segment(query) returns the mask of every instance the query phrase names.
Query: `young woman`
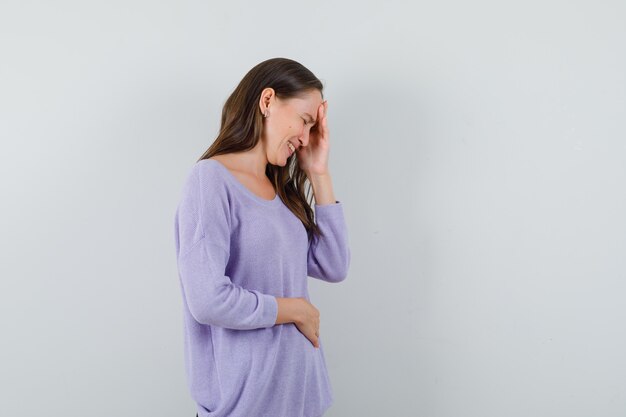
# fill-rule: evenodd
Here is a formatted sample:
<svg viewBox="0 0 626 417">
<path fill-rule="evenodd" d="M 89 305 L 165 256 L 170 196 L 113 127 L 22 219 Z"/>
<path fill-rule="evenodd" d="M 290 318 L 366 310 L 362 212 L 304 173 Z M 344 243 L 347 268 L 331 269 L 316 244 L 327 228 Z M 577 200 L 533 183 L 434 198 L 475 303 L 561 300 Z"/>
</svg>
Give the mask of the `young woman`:
<svg viewBox="0 0 626 417">
<path fill-rule="evenodd" d="M 342 203 L 335 199 L 328 165 L 329 139 L 327 116 L 328 103 L 323 100 L 323 84 L 307 68 L 288 58 L 273 58 L 260 63 L 248 72 L 227 100 L 222 111 L 220 131 L 215 141 L 194 165 L 187 177 L 175 216 L 175 238 L 180 285 L 183 301 L 185 362 L 191 396 L 197 404 L 198 417 L 320 417 L 331 405 L 334 399 L 325 360 L 320 332 L 320 312 L 309 300 L 307 276 L 337 284 L 346 278 L 350 262 L 348 235 Z M 311 190 L 315 201 L 314 208 L 310 204 Z"/>
</svg>

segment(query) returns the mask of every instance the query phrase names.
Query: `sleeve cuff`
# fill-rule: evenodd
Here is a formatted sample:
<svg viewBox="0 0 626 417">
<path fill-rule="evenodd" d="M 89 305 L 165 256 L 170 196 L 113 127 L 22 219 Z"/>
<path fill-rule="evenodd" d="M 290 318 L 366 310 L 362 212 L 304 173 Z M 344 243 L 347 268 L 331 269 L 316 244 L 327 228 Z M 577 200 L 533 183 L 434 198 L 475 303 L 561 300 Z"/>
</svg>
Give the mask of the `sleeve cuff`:
<svg viewBox="0 0 626 417">
<path fill-rule="evenodd" d="M 336 216 L 343 216 L 343 204 L 338 200 L 336 200 L 335 203 L 324 204 L 322 205 L 315 204 L 315 212 L 316 216 L 326 217 L 329 216 L 331 217 Z"/>
<path fill-rule="evenodd" d="M 253 290 L 257 295 L 260 299 L 262 303 L 262 313 L 260 319 L 261 320 L 260 327 L 271 327 L 275 325 L 277 320 L 278 312 L 278 305 L 276 297 L 272 295 L 266 294 L 256 290 Z"/>
</svg>

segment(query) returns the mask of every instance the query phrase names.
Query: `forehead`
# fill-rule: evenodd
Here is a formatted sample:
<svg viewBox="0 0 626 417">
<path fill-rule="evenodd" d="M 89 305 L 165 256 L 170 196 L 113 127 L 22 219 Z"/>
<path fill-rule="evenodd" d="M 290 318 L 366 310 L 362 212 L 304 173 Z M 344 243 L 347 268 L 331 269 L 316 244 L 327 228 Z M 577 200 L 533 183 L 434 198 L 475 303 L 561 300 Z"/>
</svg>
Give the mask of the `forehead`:
<svg viewBox="0 0 626 417">
<path fill-rule="evenodd" d="M 323 101 L 320 92 L 316 90 L 316 91 L 312 93 L 308 93 L 301 97 L 296 97 L 290 100 L 292 108 L 297 112 L 304 116 L 312 122 L 317 122 L 317 118 L 318 110 Z"/>
</svg>

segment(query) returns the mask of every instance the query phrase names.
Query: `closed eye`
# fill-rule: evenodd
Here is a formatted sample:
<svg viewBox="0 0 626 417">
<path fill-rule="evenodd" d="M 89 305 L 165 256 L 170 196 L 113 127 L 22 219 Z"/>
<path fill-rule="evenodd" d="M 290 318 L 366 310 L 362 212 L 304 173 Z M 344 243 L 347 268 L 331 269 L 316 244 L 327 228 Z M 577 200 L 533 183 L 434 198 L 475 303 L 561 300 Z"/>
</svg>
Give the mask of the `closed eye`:
<svg viewBox="0 0 626 417">
<path fill-rule="evenodd" d="M 317 125 L 317 123 L 313 124 L 312 122 L 308 122 L 306 119 L 302 118 L 303 122 L 304 120 L 304 125 L 307 126 L 307 124 L 312 124 L 311 129 L 315 128 Z"/>
</svg>

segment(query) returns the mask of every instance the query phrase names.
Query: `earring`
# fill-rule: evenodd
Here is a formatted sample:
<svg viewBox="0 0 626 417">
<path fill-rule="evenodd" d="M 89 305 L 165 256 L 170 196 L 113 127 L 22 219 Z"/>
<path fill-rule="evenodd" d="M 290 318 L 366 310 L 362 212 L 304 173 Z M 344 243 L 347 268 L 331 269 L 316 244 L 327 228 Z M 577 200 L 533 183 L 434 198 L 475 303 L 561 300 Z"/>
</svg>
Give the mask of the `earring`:
<svg viewBox="0 0 626 417">
<path fill-rule="evenodd" d="M 268 110 L 266 110 L 264 116 L 266 119 L 268 116 Z"/>
</svg>

